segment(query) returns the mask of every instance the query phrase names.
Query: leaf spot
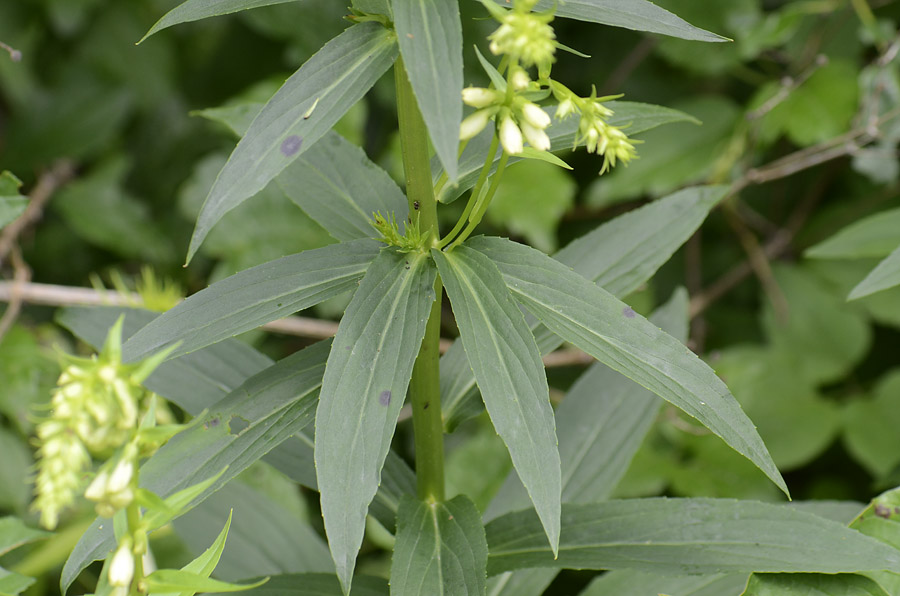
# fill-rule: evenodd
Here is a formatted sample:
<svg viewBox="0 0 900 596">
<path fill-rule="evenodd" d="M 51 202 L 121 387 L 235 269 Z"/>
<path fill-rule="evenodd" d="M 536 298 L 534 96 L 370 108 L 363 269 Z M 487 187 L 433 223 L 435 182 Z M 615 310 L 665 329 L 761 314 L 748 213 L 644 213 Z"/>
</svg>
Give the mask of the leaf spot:
<svg viewBox="0 0 900 596">
<path fill-rule="evenodd" d="M 380 393 L 379 398 L 379 403 L 383 406 L 389 406 L 391 399 L 391 390 L 385 390 Z"/>
<path fill-rule="evenodd" d="M 288 156 L 293 156 L 300 150 L 302 143 L 302 138 L 296 135 L 291 135 L 284 140 L 280 149 L 283 155 Z"/>
<path fill-rule="evenodd" d="M 246 429 L 249 425 L 249 421 L 241 417 L 236 415 L 232 415 L 229 421 L 229 433 L 232 435 L 238 435 Z"/>
<path fill-rule="evenodd" d="M 220 423 L 220 419 L 218 418 L 213 418 L 204 423 L 204 428 L 208 429 L 217 427 Z"/>
<path fill-rule="evenodd" d="M 622 312 L 623 316 L 630 319 L 635 317 L 637 315 L 636 314 L 632 307 L 628 306 L 626 306 L 623 310 Z"/>
</svg>

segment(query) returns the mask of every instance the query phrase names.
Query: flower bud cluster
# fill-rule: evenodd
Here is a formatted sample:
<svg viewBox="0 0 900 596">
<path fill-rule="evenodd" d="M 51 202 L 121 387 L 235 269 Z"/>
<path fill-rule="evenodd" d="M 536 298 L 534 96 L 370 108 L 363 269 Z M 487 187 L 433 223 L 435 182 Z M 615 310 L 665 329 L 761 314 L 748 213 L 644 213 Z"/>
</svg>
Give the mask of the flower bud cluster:
<svg viewBox="0 0 900 596">
<path fill-rule="evenodd" d="M 160 361 L 157 357 L 136 365 L 121 364 L 121 321 L 110 332 L 106 346 L 100 356 L 89 359 L 63 356 L 65 365 L 50 403 L 50 416 L 38 424 L 36 432 L 39 444 L 34 509 L 41 512 L 41 524 L 50 529 L 57 527 L 60 512 L 73 502 L 91 465 L 91 456 L 108 457 L 124 445 L 129 444 L 118 457 L 104 465 L 88 489 L 88 497 L 97 502 L 98 512 L 105 515 L 127 505 L 133 498 L 132 485 L 138 454 L 137 440 L 139 411 L 148 392 L 139 384 Z"/>
<path fill-rule="evenodd" d="M 119 457 L 108 460 L 100 469 L 95 478 L 86 490 L 84 494 L 86 498 L 96 503 L 96 510 L 99 515 L 109 518 L 113 517 L 117 510 L 127 507 L 134 499 L 134 480 L 136 476 L 138 450 L 136 445 L 133 441 L 125 447 Z"/>
<path fill-rule="evenodd" d="M 547 113 L 536 104 L 514 94 L 512 100 L 507 102 L 506 95 L 496 90 L 470 87 L 463 90 L 463 102 L 479 109 L 461 122 L 460 136 L 461 140 L 467 140 L 481 132 L 492 118 L 496 117 L 499 123 L 499 137 L 504 150 L 513 156 L 522 153 L 525 140 L 534 148 L 540 151 L 550 150 L 550 140 L 545 131 L 552 121 Z"/>
<path fill-rule="evenodd" d="M 496 55 L 503 54 L 526 67 L 536 66 L 542 71 L 548 71 L 554 60 L 556 46 L 554 29 L 549 24 L 553 18 L 552 12 L 544 13 L 532 13 L 531 10 L 537 2 L 533 0 L 516 0 L 513 10 L 507 11 L 493 5 L 489 8 L 496 19 L 502 24 L 489 36 L 491 52 Z"/>
<path fill-rule="evenodd" d="M 555 114 L 558 119 L 564 119 L 573 114 L 581 114 L 575 144 L 584 144 L 588 152 L 604 155 L 604 162 L 599 174 L 605 173 L 619 161 L 626 164 L 637 156 L 634 143 L 621 128 L 608 124 L 607 120 L 614 115 L 613 110 L 603 104 L 604 102 L 620 96 L 597 97 L 593 90 L 591 96 L 583 98 L 578 97 L 562 85 L 553 82 L 551 87 L 559 103 Z"/>
</svg>

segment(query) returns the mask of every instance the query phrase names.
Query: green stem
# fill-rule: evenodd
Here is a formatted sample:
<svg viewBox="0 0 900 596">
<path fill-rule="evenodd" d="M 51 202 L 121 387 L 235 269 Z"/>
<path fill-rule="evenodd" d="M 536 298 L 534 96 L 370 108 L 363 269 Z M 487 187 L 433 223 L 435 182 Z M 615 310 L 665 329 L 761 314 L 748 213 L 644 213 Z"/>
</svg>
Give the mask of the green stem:
<svg viewBox="0 0 900 596">
<path fill-rule="evenodd" d="M 481 221 L 498 187 L 509 158 L 509 154 L 505 150 L 501 156 L 497 169 L 491 180 L 491 184 L 486 194 L 480 198 L 473 212 L 469 218 L 469 223 L 460 235 L 453 242 L 450 247 L 451 249 L 467 239 Z"/>
<path fill-rule="evenodd" d="M 499 143 L 499 139 L 496 133 L 495 133 L 484 164 L 475 185 L 472 190 L 469 199 L 465 208 L 459 219 L 453 229 L 438 243 L 437 248 L 441 249 L 452 241 L 463 227 L 468 219 L 475 205 L 478 201 L 480 197 L 482 189 L 490 172 Z"/>
<path fill-rule="evenodd" d="M 126 509 L 126 516 L 128 528 L 128 532 L 132 537 L 133 548 L 138 543 L 137 534 L 141 531 L 140 526 L 141 517 L 140 506 L 135 499 Z M 142 596 L 140 587 L 144 580 L 143 561 L 142 554 L 134 554 L 134 576 L 131 585 L 129 596 Z"/>
<path fill-rule="evenodd" d="M 418 495 L 424 502 L 439 502 L 445 499 L 444 476 L 443 424 L 441 413 L 439 373 L 439 350 L 442 285 L 439 276 L 434 285 L 435 295 L 422 344 L 414 366 L 409 388 L 415 438 L 416 468 Z M 427 131 L 401 58 L 397 58 L 394 69 L 397 94 L 398 118 L 407 194 L 411 213 L 418 212 L 421 230 L 429 232 L 430 240 L 426 246 L 436 246 L 440 237 L 437 216 L 437 208 L 431 176 L 427 136 Z"/>
</svg>

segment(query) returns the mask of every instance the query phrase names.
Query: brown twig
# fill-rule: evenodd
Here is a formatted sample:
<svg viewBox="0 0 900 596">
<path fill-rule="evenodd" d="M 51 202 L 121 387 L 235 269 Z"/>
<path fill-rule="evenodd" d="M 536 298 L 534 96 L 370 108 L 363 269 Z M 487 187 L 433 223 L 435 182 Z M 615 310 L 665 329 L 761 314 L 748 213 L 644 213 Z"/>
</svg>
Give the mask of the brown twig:
<svg viewBox="0 0 900 596">
<path fill-rule="evenodd" d="M 30 281 L 31 273 L 30 269 L 22 258 L 21 252 L 18 246 L 14 245 L 10 253 L 11 260 L 14 274 L 13 278 L 14 280 L 10 285 L 8 305 L 0 320 L 0 344 L 6 334 L 15 322 L 20 312 L 23 301 L 21 294 L 22 286 Z"/>
<path fill-rule="evenodd" d="M 21 61 L 22 57 L 22 53 L 18 50 L 1 41 L 0 42 L 0 48 L 1 48 L 9 53 L 10 58 L 13 62 L 17 62 Z"/>
<path fill-rule="evenodd" d="M 0 302 L 7 302 L 11 304 L 15 301 L 48 306 L 127 306 L 134 307 L 141 304 L 141 298 L 137 293 L 126 294 L 85 288 L 36 283 L 25 280 L 12 282 L 0 281 Z M 270 332 L 314 339 L 325 339 L 336 335 L 338 323 L 329 321 L 297 316 L 291 316 L 264 324 L 262 328 Z M 543 358 L 545 366 L 554 367 L 584 365 L 592 362 L 593 358 L 580 350 L 572 349 L 562 349 L 547 355 Z M 440 353 L 445 353 L 452 344 L 452 340 L 444 338 L 440 343 Z"/>
<path fill-rule="evenodd" d="M 69 161 L 61 160 L 52 165 L 51 169 L 41 174 L 34 188 L 30 194 L 30 200 L 24 212 L 0 232 L 0 264 L 1 266 L 13 249 L 20 235 L 31 225 L 41 218 L 44 206 L 56 190 L 71 179 L 74 175 L 74 167 Z"/>
</svg>

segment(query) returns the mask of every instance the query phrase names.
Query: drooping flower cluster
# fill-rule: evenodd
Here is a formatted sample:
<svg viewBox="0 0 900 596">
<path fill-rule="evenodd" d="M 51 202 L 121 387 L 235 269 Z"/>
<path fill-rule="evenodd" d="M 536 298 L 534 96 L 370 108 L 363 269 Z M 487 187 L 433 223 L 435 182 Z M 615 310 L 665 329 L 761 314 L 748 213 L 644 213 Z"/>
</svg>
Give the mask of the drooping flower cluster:
<svg viewBox="0 0 900 596">
<path fill-rule="evenodd" d="M 552 11 L 541 13 L 532 12 L 537 0 L 516 0 L 509 11 L 490 0 L 481 1 L 501 26 L 489 36 L 491 52 L 504 56 L 500 69 L 506 68 L 505 75 L 481 60 L 493 82 L 492 88 L 469 87 L 462 91 L 463 103 L 477 109 L 461 122 L 460 139 L 465 141 L 479 134 L 491 121 L 495 121 L 500 144 L 508 155 L 522 154 L 526 142 L 537 151 L 547 151 L 552 147 L 547 131 L 552 121 L 547 112 L 535 103 L 550 94 L 559 102 L 555 114 L 559 120 L 574 114 L 581 115 L 574 145 L 584 144 L 589 152 L 604 156 L 601 175 L 620 162 L 626 164 L 636 157 L 634 143 L 621 128 L 607 123 L 614 112 L 603 103 L 616 96 L 597 98 L 595 91 L 588 97 L 580 98 L 563 85 L 549 78 L 556 48 L 560 47 L 550 24 L 553 18 Z M 526 69 L 537 66 L 538 80 L 533 82 Z"/>
<path fill-rule="evenodd" d="M 111 330 L 100 356 L 91 359 L 63 356 L 65 365 L 50 403 L 50 416 L 39 424 L 36 431 L 39 443 L 35 500 L 32 508 L 41 512 L 41 524 L 50 529 L 57 527 L 60 512 L 73 502 L 83 483 L 92 461 L 91 455 L 109 457 L 134 439 L 142 406 L 149 394 L 140 384 L 161 361 L 164 354 L 138 364 L 125 365 L 121 361 L 121 319 Z M 136 442 L 132 448 L 127 447 L 103 467 L 87 490 L 87 497 L 98 502 L 98 513 L 106 515 L 128 505 L 134 497 L 131 487 L 138 455 Z"/>
</svg>

